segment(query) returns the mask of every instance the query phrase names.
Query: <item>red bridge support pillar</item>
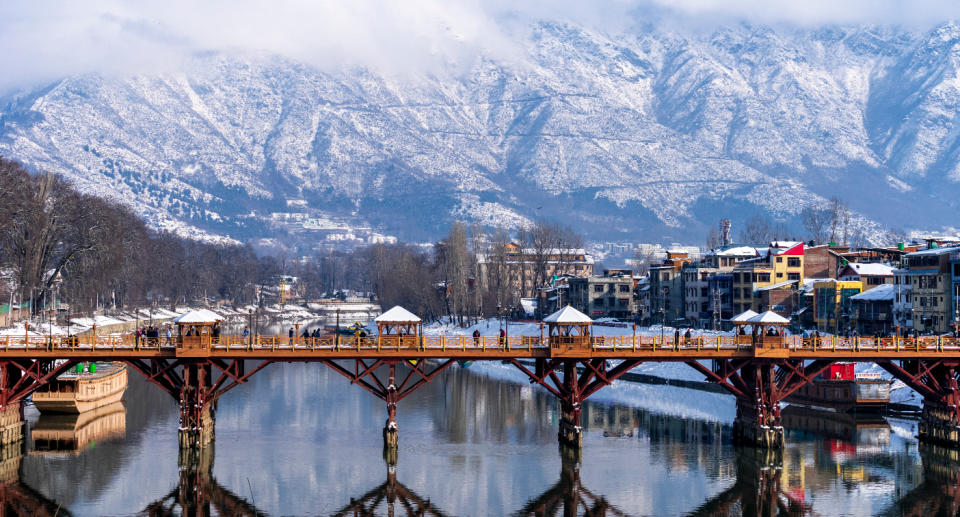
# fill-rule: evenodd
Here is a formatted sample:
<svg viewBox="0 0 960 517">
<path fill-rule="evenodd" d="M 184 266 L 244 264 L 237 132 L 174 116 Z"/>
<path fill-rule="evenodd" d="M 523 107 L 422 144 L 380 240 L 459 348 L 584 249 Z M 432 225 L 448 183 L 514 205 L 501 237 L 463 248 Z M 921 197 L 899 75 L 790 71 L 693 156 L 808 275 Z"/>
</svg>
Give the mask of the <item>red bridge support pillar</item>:
<svg viewBox="0 0 960 517">
<path fill-rule="evenodd" d="M 254 374 L 272 362 L 268 360 L 262 362 L 253 369 L 247 371 L 244 360 L 227 361 L 219 359 L 179 359 L 175 360 L 159 359 L 142 360 L 137 359 L 126 361 L 130 367 L 140 372 L 148 381 L 157 385 L 179 403 L 180 417 L 178 432 L 181 454 L 200 450 L 214 441 L 215 413 L 215 405 L 220 396 L 235 387 L 245 382 Z"/>
<path fill-rule="evenodd" d="M 960 360 L 905 360 L 903 361 L 887 361 L 877 362 L 880 366 L 923 396 L 923 406 L 921 419 L 918 425 L 918 438 L 924 441 L 941 444 L 953 448 L 960 448 L 960 387 L 957 382 L 960 375 Z"/>
<path fill-rule="evenodd" d="M 59 364 L 46 360 L 17 359 L 0 361 L 0 445 L 14 444 L 23 441 L 24 435 L 23 400 L 42 386 L 68 370 L 76 364 L 74 361 L 64 361 Z"/>
<path fill-rule="evenodd" d="M 780 414 L 780 403 L 805 383 L 810 381 L 833 362 L 828 360 L 814 361 L 806 365 L 800 360 L 749 358 L 745 359 L 714 360 L 711 368 L 707 368 L 698 361 L 690 361 L 686 363 L 704 374 L 708 380 L 718 383 L 736 396 L 736 418 L 734 422 L 734 443 L 765 448 L 780 448 L 784 446 L 784 431 Z"/>
<path fill-rule="evenodd" d="M 615 367 L 608 369 L 606 359 L 574 359 L 552 358 L 550 359 L 537 359 L 534 371 L 518 361 L 513 359 L 512 364 L 528 376 L 532 383 L 537 383 L 556 396 L 560 402 L 561 416 L 558 433 L 558 439 L 561 444 L 576 449 L 582 448 L 583 439 L 583 428 L 581 424 L 582 403 L 591 395 L 620 377 L 642 362 L 638 360 L 624 360 Z"/>
<path fill-rule="evenodd" d="M 351 369 L 334 360 L 322 361 L 335 371 L 350 380 L 352 384 L 358 384 L 372 394 L 386 403 L 387 417 L 383 431 L 384 449 L 384 457 L 388 464 L 395 464 L 397 460 L 397 449 L 399 441 L 399 431 L 396 419 L 398 403 L 417 389 L 430 381 L 454 363 L 453 359 L 438 362 L 423 360 L 388 359 L 374 360 L 357 359 L 353 361 L 353 368 Z M 403 366 L 408 370 L 405 375 L 397 376 L 397 366 Z M 384 368 L 387 372 L 385 379 L 381 374 Z"/>
</svg>

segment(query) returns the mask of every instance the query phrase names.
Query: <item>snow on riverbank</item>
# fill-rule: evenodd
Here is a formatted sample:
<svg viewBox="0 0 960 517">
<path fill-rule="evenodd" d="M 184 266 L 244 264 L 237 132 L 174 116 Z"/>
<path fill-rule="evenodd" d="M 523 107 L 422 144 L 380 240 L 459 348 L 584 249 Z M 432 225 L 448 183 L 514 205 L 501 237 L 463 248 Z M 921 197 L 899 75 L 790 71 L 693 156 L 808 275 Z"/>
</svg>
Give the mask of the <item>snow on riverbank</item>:
<svg viewBox="0 0 960 517">
<path fill-rule="evenodd" d="M 661 377 L 667 379 L 691 381 L 705 381 L 704 376 L 686 364 L 679 362 L 650 362 L 640 364 L 631 371 Z M 476 328 L 484 335 L 497 334 L 500 328 L 500 322 L 496 319 L 491 318 L 474 325 L 462 328 L 449 321 L 431 323 L 424 326 L 424 335 L 441 334 L 452 334 L 471 335 Z M 891 387 L 891 402 L 907 404 L 919 406 L 922 400 L 921 396 L 900 381 L 895 380 Z M 615 324 L 613 320 L 596 320 L 591 332 L 597 336 L 629 336 L 634 334 L 632 324 L 625 324 L 621 327 L 608 326 L 604 324 Z M 509 335 L 539 335 L 541 331 L 539 322 L 510 322 L 508 329 Z M 675 331 L 674 327 L 654 325 L 650 327 L 638 327 L 635 333 L 639 336 L 671 336 Z M 879 374 L 883 379 L 893 380 L 892 376 L 873 362 L 857 363 L 856 369 L 857 373 Z M 693 336 L 733 335 L 733 331 L 691 330 Z M 667 387 L 684 392 L 691 391 L 701 397 L 711 394 L 684 388 Z M 605 389 L 598 392 L 598 397 L 607 391 Z M 703 364 L 709 367 L 709 361 L 702 361 Z M 521 374 L 520 379 L 526 381 Z M 724 395 L 712 394 L 719 397 Z"/>
</svg>

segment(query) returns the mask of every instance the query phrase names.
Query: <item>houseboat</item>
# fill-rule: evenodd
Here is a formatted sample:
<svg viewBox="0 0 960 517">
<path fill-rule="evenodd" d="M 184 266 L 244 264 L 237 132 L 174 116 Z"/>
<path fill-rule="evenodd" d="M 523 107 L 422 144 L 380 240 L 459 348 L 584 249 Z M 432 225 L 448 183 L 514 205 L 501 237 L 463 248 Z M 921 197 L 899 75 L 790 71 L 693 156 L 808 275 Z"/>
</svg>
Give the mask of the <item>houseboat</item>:
<svg viewBox="0 0 960 517">
<path fill-rule="evenodd" d="M 120 401 L 127 386 L 127 374 L 125 365 L 112 363 L 90 363 L 89 365 L 61 375 L 32 394 L 33 405 L 42 413 L 82 413 Z"/>
<path fill-rule="evenodd" d="M 892 381 L 883 379 L 878 373 L 856 373 L 854 363 L 834 363 L 812 381 L 803 385 L 785 400 L 789 403 L 831 409 L 843 412 L 855 411 L 862 412 L 877 412 L 885 410 L 890 401 L 890 390 Z"/>
</svg>

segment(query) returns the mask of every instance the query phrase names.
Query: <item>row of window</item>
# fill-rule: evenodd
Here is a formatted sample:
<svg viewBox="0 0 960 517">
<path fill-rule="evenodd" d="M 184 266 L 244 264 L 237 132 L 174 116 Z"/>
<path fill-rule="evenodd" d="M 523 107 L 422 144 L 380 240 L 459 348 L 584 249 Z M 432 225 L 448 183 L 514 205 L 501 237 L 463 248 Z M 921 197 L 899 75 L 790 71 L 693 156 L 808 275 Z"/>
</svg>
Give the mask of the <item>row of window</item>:
<svg viewBox="0 0 960 517">
<path fill-rule="evenodd" d="M 787 267 L 801 267 L 801 261 L 799 257 L 787 257 Z M 784 257 L 776 257 L 775 259 L 776 263 L 782 263 Z"/>
<path fill-rule="evenodd" d="M 593 301 L 594 307 L 603 307 L 606 305 L 612 307 L 616 306 L 623 307 L 627 307 L 630 301 L 629 299 L 619 298 L 620 299 L 614 298 L 609 299 L 609 302 L 605 302 L 605 299 L 599 298 Z"/>
<path fill-rule="evenodd" d="M 618 291 L 622 293 L 626 293 L 631 291 L 631 286 L 628 284 L 609 284 L 609 292 L 614 292 Z M 604 284 L 594 284 L 594 293 L 600 293 L 604 292 Z"/>
</svg>

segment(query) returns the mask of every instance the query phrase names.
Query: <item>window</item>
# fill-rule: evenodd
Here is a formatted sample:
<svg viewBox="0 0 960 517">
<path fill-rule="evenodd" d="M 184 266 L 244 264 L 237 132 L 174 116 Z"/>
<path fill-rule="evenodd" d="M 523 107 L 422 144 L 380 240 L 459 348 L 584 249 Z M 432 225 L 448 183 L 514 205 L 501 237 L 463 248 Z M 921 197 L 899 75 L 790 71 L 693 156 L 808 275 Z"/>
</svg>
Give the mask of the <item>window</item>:
<svg viewBox="0 0 960 517">
<path fill-rule="evenodd" d="M 628 300 L 622 298 L 618 300 L 618 305 L 621 307 L 627 307 L 628 303 Z"/>
<path fill-rule="evenodd" d="M 670 280 L 668 272 L 662 272 L 661 275 L 661 281 L 663 281 L 665 282 Z"/>
<path fill-rule="evenodd" d="M 792 280 L 799 281 L 800 279 L 800 274 L 798 273 L 788 273 L 788 280 Z"/>
<path fill-rule="evenodd" d="M 879 277 L 868 277 L 867 280 L 868 285 L 880 285 L 883 283 L 883 279 Z"/>
<path fill-rule="evenodd" d="M 783 278 L 784 274 L 781 272 L 777 272 L 776 274 L 776 278 Z"/>
<path fill-rule="evenodd" d="M 604 305 L 604 299 L 600 298 L 594 300 L 594 305 L 597 307 L 603 307 Z"/>
<path fill-rule="evenodd" d="M 770 274 L 768 273 L 762 273 L 757 275 L 758 279 L 757 281 L 760 282 L 770 282 Z"/>
<path fill-rule="evenodd" d="M 788 260 L 788 267 L 800 267 L 801 265 L 801 261 L 799 257 L 789 257 Z"/>
<path fill-rule="evenodd" d="M 777 264 L 778 263 L 782 263 L 783 261 L 783 257 L 779 257 L 779 256 L 775 258 Z"/>
<path fill-rule="evenodd" d="M 622 284 L 620 285 L 619 286 L 619 292 L 624 293 L 630 292 L 630 286 L 626 284 Z"/>
<path fill-rule="evenodd" d="M 598 284 L 594 286 L 594 292 L 598 293 L 602 293 L 603 291 L 603 285 Z"/>
</svg>

